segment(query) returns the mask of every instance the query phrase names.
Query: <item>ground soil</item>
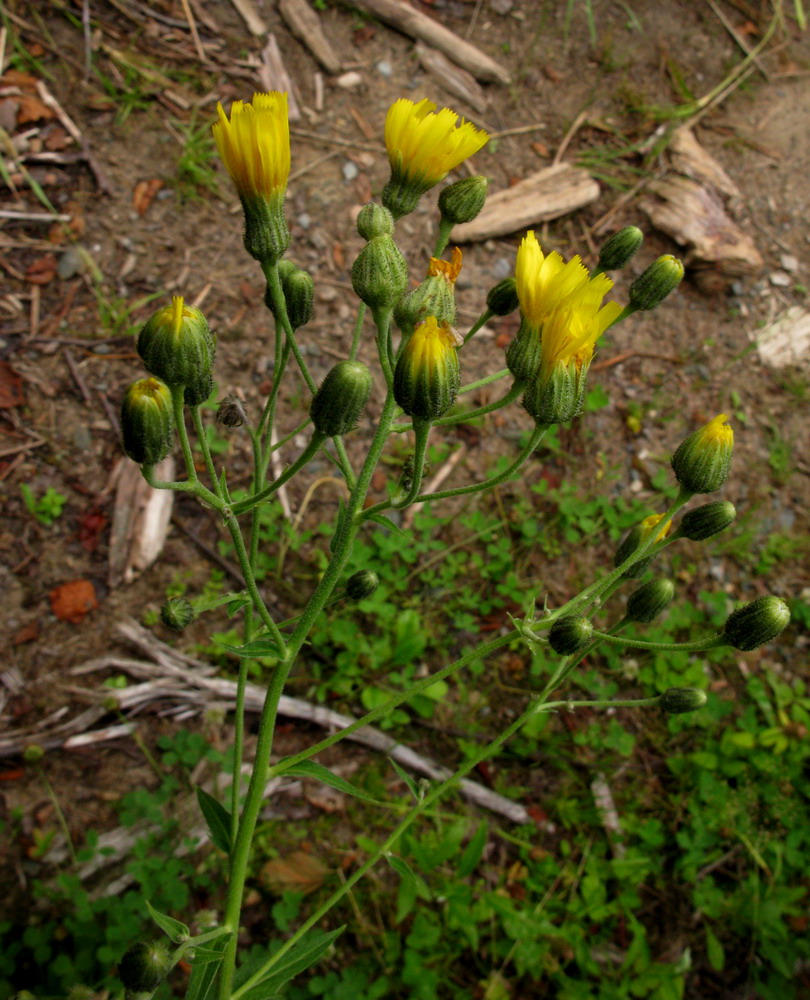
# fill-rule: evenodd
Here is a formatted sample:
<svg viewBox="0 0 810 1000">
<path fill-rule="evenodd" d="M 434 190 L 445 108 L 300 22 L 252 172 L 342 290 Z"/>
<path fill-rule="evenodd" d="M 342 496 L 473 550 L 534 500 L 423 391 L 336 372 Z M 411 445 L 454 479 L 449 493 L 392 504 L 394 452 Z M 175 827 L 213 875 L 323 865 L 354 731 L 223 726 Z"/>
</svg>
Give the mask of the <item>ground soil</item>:
<svg viewBox="0 0 810 1000">
<path fill-rule="evenodd" d="M 125 329 L 149 315 L 143 297 L 179 294 L 201 305 L 219 336 L 217 379 L 221 396 L 239 387 L 254 414 L 269 386 L 272 330 L 258 268 L 241 250 L 241 216 L 227 179 L 218 167 L 219 194 L 177 187 L 180 129 L 212 118 L 216 100 L 242 99 L 263 88 L 255 64 L 265 40 L 252 37 L 233 6 L 223 1 L 194 5 L 220 27 L 219 35 L 200 22 L 203 40 L 217 43 L 204 64 L 196 57 L 179 2 L 155 6 L 94 3 L 88 49 L 81 28 L 81 8 L 10 2 L 5 63 L 44 80 L 76 124 L 100 174 L 81 162 L 30 167 L 55 208 L 76 218 L 77 243 L 57 237 L 48 223 L 4 221 L 0 238 L 0 265 L 4 269 L 0 339 L 5 395 L 0 412 L 0 543 L 4 633 L 6 637 L 4 727 L 31 731 L 57 709 L 80 710 L 70 669 L 118 645 L 115 622 L 157 610 L 168 586 L 180 579 L 193 595 L 208 580 L 208 561 L 189 533 L 216 546 L 218 525 L 190 503 L 180 502 L 161 559 L 131 585 L 108 585 L 109 530 L 121 453 L 114 416 L 125 386 L 142 374 L 130 335 L 114 326 L 124 308 L 133 308 Z M 717 85 L 743 54 L 713 5 L 695 0 L 592 2 L 596 39 L 590 39 L 584 5 L 524 0 L 415 4 L 502 62 L 513 76 L 511 86 L 487 85 L 487 112 L 478 116 L 419 69 L 409 38 L 331 2 L 320 15 L 332 44 L 360 81 L 349 89 L 326 73 L 323 109 L 315 111 L 315 62 L 266 2 L 260 12 L 276 36 L 303 113 L 293 127 L 293 173 L 288 200 L 293 260 L 313 271 L 317 313 L 302 342 L 316 380 L 348 349 L 354 316 L 348 270 L 362 243 L 352 226 L 357 207 L 379 193 L 388 173 L 381 137 L 386 109 L 399 96 L 448 103 L 494 133 L 533 125 L 533 129 L 504 136 L 473 161 L 495 191 L 548 164 L 568 134 L 567 158 L 644 141 L 659 125 L 650 108 L 683 102 L 683 86 L 699 97 Z M 746 81 L 700 118 L 695 134 L 743 192 L 735 214 L 765 260 L 760 272 L 729 281 L 688 280 L 660 311 L 625 322 L 602 348 L 599 378 L 612 402 L 594 415 L 584 458 L 620 470 L 615 488 L 654 498 L 650 479 L 682 436 L 719 411 L 731 412 L 737 432 L 735 468 L 726 495 L 758 511 L 757 532 L 800 532 L 808 507 L 807 368 L 773 369 L 750 346 L 764 323 L 807 300 L 810 143 L 808 36 L 787 19 Z M 616 280 L 621 299 L 633 277 L 659 253 L 682 252 L 639 211 L 644 180 L 662 169 L 666 157 L 644 160 L 629 152 L 608 163 L 599 200 L 571 216 L 537 227 L 545 246 L 595 262 L 596 224 L 612 211 L 606 232 L 632 222 L 648 234 L 639 262 Z M 43 766 L 54 787 L 81 787 L 63 807 L 74 832 L 112 822 L 110 799 L 147 773 L 121 741 L 47 754 Z M 2 808 L 22 816 L 20 841 L 5 847 L 13 882 L 27 878 L 26 847 L 33 827 L 49 823 L 40 778 L 13 755 L 5 763 Z M 511 270 L 519 234 L 466 247 L 459 286 L 460 329 L 477 317 L 485 290 Z M 500 455 L 511 454 L 528 418 L 516 406 L 490 425 L 454 473 L 453 485 L 481 473 Z M 715 571 L 733 597 L 747 598 L 769 591 L 796 597 L 809 582 L 796 565 L 742 582 L 732 559 Z M 492 324 L 465 355 L 466 381 L 502 366 L 502 346 L 515 327 L 508 320 Z M 716 6 L 748 47 L 757 44 L 772 16 L 771 5 L 722 1 Z M 77 623 L 58 619 L 51 592 L 73 579 L 92 582 L 98 605 Z M 434 218 L 425 204 L 402 227 L 400 239 L 416 275 L 426 263 Z M 25 509 L 21 484 L 40 497 L 50 487 L 67 497 L 63 514 L 51 525 L 42 525 Z M 139 104 L 126 114 L 121 94 L 111 101 L 95 72 L 85 76 L 85 60 L 107 79 L 140 90 Z M 43 209 L 19 175 L 14 193 L 5 188 L 2 207 L 31 213 Z M 114 50 L 164 70 L 172 80 L 154 82 L 114 59 Z M 296 426 L 307 404 L 296 388 L 285 401 L 282 430 Z M 235 434 L 231 454 L 234 482 L 247 467 L 248 440 Z M 138 185 L 156 179 L 163 185 L 143 212 L 137 211 Z M 305 477 L 288 489 L 293 512 L 299 508 L 309 480 Z M 140 724 L 148 741 L 166 726 L 145 716 Z M 52 257 L 61 269 L 43 284 L 34 284 Z M 34 122 L 46 139 L 59 122 L 46 118 Z M 12 135 L 31 126 L 3 120 Z M 313 509 L 319 518 L 330 513 L 325 500 Z M 350 445 L 361 450 L 366 424 Z"/>
</svg>

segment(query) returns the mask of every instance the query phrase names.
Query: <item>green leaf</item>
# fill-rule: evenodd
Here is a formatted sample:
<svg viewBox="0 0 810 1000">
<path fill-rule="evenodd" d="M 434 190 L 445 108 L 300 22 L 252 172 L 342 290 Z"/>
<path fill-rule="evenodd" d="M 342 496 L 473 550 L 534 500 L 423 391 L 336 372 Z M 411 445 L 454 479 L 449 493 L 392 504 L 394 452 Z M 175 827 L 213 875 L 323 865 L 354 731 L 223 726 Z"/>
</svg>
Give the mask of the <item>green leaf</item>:
<svg viewBox="0 0 810 1000">
<path fill-rule="evenodd" d="M 409 774 L 402 769 L 393 758 L 388 757 L 389 761 L 397 774 L 407 787 L 413 796 L 417 801 L 421 801 L 422 796 L 421 795 L 416 784 Z"/>
<path fill-rule="evenodd" d="M 195 957 L 192 961 L 192 969 L 185 1000 L 206 1000 L 214 983 L 223 955 L 230 934 L 213 942 L 210 949 L 204 949 L 205 953 L 212 951 L 217 953 L 217 961 L 199 960 L 199 953 L 202 949 L 195 949 Z"/>
<path fill-rule="evenodd" d="M 478 864 L 480 860 L 487 842 L 488 829 L 486 823 L 480 823 L 467 845 L 461 857 L 456 873 L 458 878 L 463 878 L 471 874 Z"/>
<path fill-rule="evenodd" d="M 337 790 L 373 805 L 383 805 L 377 799 L 335 774 L 330 770 L 322 765 L 312 761 L 304 761 L 283 772 L 286 776 L 305 778 L 311 778 L 319 781 Z"/>
<path fill-rule="evenodd" d="M 181 943 L 187 941 L 190 936 L 190 930 L 186 925 L 158 911 L 147 901 L 145 901 L 148 912 L 153 920 L 167 935 L 170 939 L 176 943 Z"/>
<path fill-rule="evenodd" d="M 245 658 L 278 657 L 278 649 L 274 641 L 268 638 L 260 638 L 240 646 L 236 646 L 221 641 L 217 644 L 223 649 L 239 657 Z"/>
<path fill-rule="evenodd" d="M 410 543 L 412 540 L 409 534 L 401 529 L 391 518 L 383 514 L 380 513 L 372 515 L 369 519 L 386 528 L 405 539 Z"/>
<path fill-rule="evenodd" d="M 395 922 L 399 923 L 407 917 L 416 902 L 418 888 L 416 876 L 404 860 L 395 855 L 386 854 L 386 860 L 400 877 L 401 881 L 397 897 L 397 905 Z"/>
<path fill-rule="evenodd" d="M 346 927 L 344 925 L 331 932 L 310 931 L 271 969 L 266 977 L 242 995 L 243 1000 L 271 1000 L 285 984 L 317 962 L 331 947 L 333 943 Z"/>
<path fill-rule="evenodd" d="M 707 956 L 709 963 L 714 970 L 719 972 L 724 969 L 725 960 L 725 956 L 723 947 L 719 940 L 707 925 L 706 933 Z"/>
<path fill-rule="evenodd" d="M 197 946 L 193 948 L 193 957 L 189 960 L 196 964 L 204 965 L 213 962 L 220 962 L 222 959 L 222 953 L 218 951 L 214 948 L 201 946 Z"/>
<path fill-rule="evenodd" d="M 200 808 L 207 825 L 212 843 L 226 854 L 230 853 L 231 844 L 230 840 L 231 816 L 222 804 L 200 786 L 195 787 Z"/>
</svg>

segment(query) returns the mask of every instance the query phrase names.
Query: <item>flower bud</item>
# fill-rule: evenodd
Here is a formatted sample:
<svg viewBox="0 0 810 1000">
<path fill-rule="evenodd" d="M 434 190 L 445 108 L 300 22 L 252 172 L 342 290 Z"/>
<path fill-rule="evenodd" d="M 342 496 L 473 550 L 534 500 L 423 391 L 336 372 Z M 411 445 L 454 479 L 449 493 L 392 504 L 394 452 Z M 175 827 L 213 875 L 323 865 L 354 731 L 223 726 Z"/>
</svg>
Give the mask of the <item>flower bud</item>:
<svg viewBox="0 0 810 1000">
<path fill-rule="evenodd" d="M 195 610 L 189 601 L 183 597 L 176 597 L 168 599 L 161 608 L 160 615 L 162 623 L 174 631 L 181 632 L 197 617 Z"/>
<path fill-rule="evenodd" d="M 628 226 L 615 233 L 604 242 L 600 248 L 599 257 L 597 266 L 599 270 L 604 271 L 617 270 L 625 267 L 636 253 L 643 242 L 643 234 L 639 228 L 634 226 Z"/>
<path fill-rule="evenodd" d="M 628 597 L 626 612 L 626 620 L 642 623 L 650 623 L 664 610 L 671 601 L 675 592 L 673 583 L 667 579 L 655 579 L 641 586 Z"/>
<path fill-rule="evenodd" d="M 554 651 L 561 655 L 572 655 L 584 647 L 590 640 L 594 631 L 592 623 L 585 616 L 567 615 L 556 620 L 549 631 L 548 636 L 549 644 Z"/>
<path fill-rule="evenodd" d="M 633 527 L 620 544 L 615 553 L 613 561 L 616 568 L 622 565 L 649 537 L 663 519 L 663 515 L 652 515 Z M 646 556 L 637 562 L 630 565 L 623 574 L 623 578 L 636 579 L 642 576 L 652 559 L 652 556 Z M 667 535 L 673 523 L 670 521 L 657 533 L 656 542 L 660 541 Z"/>
<path fill-rule="evenodd" d="M 486 199 L 488 183 L 486 178 L 480 175 L 462 179 L 444 188 L 439 195 L 438 204 L 443 219 L 454 225 L 468 222 L 477 217 L 484 205 Z"/>
<path fill-rule="evenodd" d="M 124 955 L 118 965 L 118 976 L 124 986 L 127 995 L 138 994 L 152 994 L 164 979 L 170 968 L 170 961 L 167 948 L 163 942 L 150 942 L 140 941 L 130 947 Z"/>
<path fill-rule="evenodd" d="M 414 332 L 401 353 L 394 372 L 394 398 L 406 414 L 416 419 L 425 421 L 439 418 L 447 412 L 454 403 L 460 385 L 458 357 L 455 338 L 447 325 L 437 323 L 435 317 L 428 317 Z"/>
<path fill-rule="evenodd" d="M 121 408 L 121 425 L 124 451 L 131 459 L 139 464 L 154 465 L 163 460 L 172 448 L 174 424 L 171 392 L 165 384 L 154 378 L 144 378 L 133 383 L 126 392 Z"/>
<path fill-rule="evenodd" d="M 720 489 L 728 477 L 732 456 L 734 435 L 731 427 L 727 423 L 728 415 L 720 414 L 707 424 L 692 434 L 683 441 L 672 457 L 671 463 L 678 483 L 686 490 L 693 493 L 709 493 Z"/>
<path fill-rule="evenodd" d="M 395 228 L 394 218 L 389 210 L 378 203 L 370 202 L 363 207 L 358 214 L 356 222 L 357 231 L 364 240 L 369 241 L 375 237 L 383 235 L 392 236 Z"/>
<path fill-rule="evenodd" d="M 361 251 L 352 267 L 352 285 L 355 292 L 362 301 L 373 310 L 383 308 L 392 308 L 406 291 L 408 284 L 407 262 L 391 236 L 383 234 L 372 238 Z"/>
<path fill-rule="evenodd" d="M 706 705 L 707 697 L 705 691 L 699 689 L 686 687 L 675 687 L 667 690 L 659 697 L 659 705 L 663 711 L 669 714 L 684 714 L 698 709 Z"/>
<path fill-rule="evenodd" d="M 629 293 L 629 306 L 634 310 L 651 310 L 655 308 L 675 289 L 682 279 L 684 274 L 684 267 L 680 260 L 671 255 L 665 255 L 660 257 L 643 272 L 632 284 Z"/>
<path fill-rule="evenodd" d="M 519 303 L 516 278 L 512 276 L 501 280 L 488 291 L 486 302 L 488 310 L 494 315 L 503 316 L 510 314 L 518 308 Z"/>
<path fill-rule="evenodd" d="M 241 426 L 246 422 L 247 418 L 244 406 L 241 399 L 234 394 L 229 394 L 220 401 L 217 411 L 215 420 L 218 425 L 230 428 Z"/>
<path fill-rule="evenodd" d="M 540 328 L 523 318 L 517 333 L 506 349 L 506 363 L 509 370 L 516 380 L 523 382 L 533 380 L 539 371 L 542 357 L 542 342 Z"/>
<path fill-rule="evenodd" d="M 44 758 L 45 754 L 45 750 L 40 744 L 30 744 L 24 747 L 22 756 L 25 763 L 33 764 L 38 762 Z"/>
<path fill-rule="evenodd" d="M 678 527 L 678 535 L 693 541 L 700 541 L 708 538 L 724 530 L 732 524 L 736 517 L 736 510 L 733 504 L 727 501 L 714 501 L 696 508 L 686 513 L 683 517 Z"/>
<path fill-rule="evenodd" d="M 360 416 L 368 401 L 373 382 L 372 374 L 365 364 L 357 361 L 344 360 L 338 363 L 330 370 L 312 400 L 310 408 L 310 416 L 317 431 L 329 437 L 345 434 L 355 427 Z"/>
<path fill-rule="evenodd" d="M 148 371 L 171 387 L 185 386 L 184 398 L 187 405 L 199 405 L 207 399 L 213 386 L 213 368 L 216 346 L 216 341 L 203 314 L 198 309 L 185 305 L 182 297 L 175 296 L 171 305 L 156 311 L 143 327 L 138 337 L 137 350 Z"/>
<path fill-rule="evenodd" d="M 539 426 L 569 422 L 581 413 L 584 402 L 588 365 L 578 366 L 575 360 L 567 365 L 561 362 L 553 366 L 549 372 L 544 372 L 542 363 L 535 377 L 530 379 L 522 401 L 525 409 Z"/>
<path fill-rule="evenodd" d="M 787 604 L 782 600 L 774 596 L 763 596 L 731 613 L 725 624 L 724 631 L 727 642 L 733 647 L 742 651 L 749 651 L 767 643 L 782 633 L 789 623 L 791 616 Z"/>
<path fill-rule="evenodd" d="M 279 263 L 279 280 L 285 300 L 287 316 L 292 328 L 296 330 L 305 325 L 311 320 L 313 314 L 314 284 L 311 274 L 304 269 L 299 268 L 286 259 Z M 265 290 L 264 303 L 277 321 L 278 318 L 269 284 Z"/>
<path fill-rule="evenodd" d="M 402 296 L 394 309 L 394 318 L 401 331 L 409 337 L 415 328 L 429 316 L 435 317 L 438 322 L 454 325 L 456 320 L 455 283 L 462 267 L 462 254 L 460 248 L 454 247 L 451 261 L 431 257 L 426 279 L 414 290 Z"/>
<path fill-rule="evenodd" d="M 348 597 L 354 601 L 360 601 L 372 595 L 379 585 L 379 579 L 376 573 L 368 569 L 364 569 L 353 574 L 348 580 L 346 584 L 346 592 Z"/>
</svg>

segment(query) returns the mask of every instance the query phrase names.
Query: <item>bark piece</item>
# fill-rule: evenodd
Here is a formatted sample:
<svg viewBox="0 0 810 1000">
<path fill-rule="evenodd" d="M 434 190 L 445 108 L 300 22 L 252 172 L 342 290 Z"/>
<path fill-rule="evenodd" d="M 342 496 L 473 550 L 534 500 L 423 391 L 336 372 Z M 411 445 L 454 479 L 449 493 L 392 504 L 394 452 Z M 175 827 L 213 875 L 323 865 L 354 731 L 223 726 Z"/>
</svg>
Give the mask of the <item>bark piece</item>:
<svg viewBox="0 0 810 1000">
<path fill-rule="evenodd" d="M 454 96 L 465 101 L 479 114 L 483 114 L 487 105 L 487 96 L 470 72 L 458 66 L 440 52 L 418 41 L 415 49 L 419 62 L 427 72 L 438 80 L 445 90 Z"/>
<path fill-rule="evenodd" d="M 332 74 L 340 73 L 342 66 L 341 59 L 323 32 L 320 19 L 316 13 L 305 0 L 279 0 L 279 10 L 291 33 L 307 48 L 326 71 Z"/>
<path fill-rule="evenodd" d="M 154 490 L 142 477 L 140 467 L 129 459 L 122 459 L 118 478 L 111 534 L 108 579 L 110 587 L 131 582 L 158 557 L 163 548 L 171 517 L 174 495 L 171 490 Z M 174 459 L 170 456 L 156 467 L 156 477 L 160 480 L 173 480 L 175 470 Z"/>
<path fill-rule="evenodd" d="M 684 126 L 675 132 L 669 148 L 670 168 L 661 179 L 652 180 L 645 190 L 656 197 L 642 199 L 639 206 L 647 214 L 654 226 L 672 237 L 679 245 L 688 247 L 684 260 L 687 265 L 702 270 L 704 275 L 714 275 L 722 285 L 732 278 L 756 274 L 763 266 L 763 260 L 752 239 L 740 227 L 732 216 L 742 203 L 739 190 L 717 161 L 699 145 L 691 130 Z M 703 280 L 704 288 L 714 287 L 712 282 Z"/>
<path fill-rule="evenodd" d="M 775 368 L 787 368 L 810 371 L 810 313 L 801 306 L 793 306 L 785 311 L 773 322 L 764 329 L 757 331 L 752 335 L 755 339 L 759 356 L 764 363 Z"/>
<path fill-rule="evenodd" d="M 350 0 L 349 5 L 375 16 L 410 37 L 421 40 L 444 53 L 458 65 L 469 71 L 477 80 L 510 84 L 510 75 L 502 66 L 479 49 L 439 23 L 400 0 Z"/>
<path fill-rule="evenodd" d="M 234 7 L 243 19 L 250 32 L 255 36 L 259 37 L 263 35 L 267 32 L 267 27 L 259 12 L 254 0 L 231 0 Z"/>
<path fill-rule="evenodd" d="M 452 231 L 451 240 L 456 243 L 473 242 L 516 232 L 546 220 L 563 216 L 596 200 L 600 192 L 599 185 L 585 170 L 566 163 L 560 163 L 533 173 L 511 187 L 489 196 L 480 214 L 471 222 L 456 226 Z"/>
</svg>

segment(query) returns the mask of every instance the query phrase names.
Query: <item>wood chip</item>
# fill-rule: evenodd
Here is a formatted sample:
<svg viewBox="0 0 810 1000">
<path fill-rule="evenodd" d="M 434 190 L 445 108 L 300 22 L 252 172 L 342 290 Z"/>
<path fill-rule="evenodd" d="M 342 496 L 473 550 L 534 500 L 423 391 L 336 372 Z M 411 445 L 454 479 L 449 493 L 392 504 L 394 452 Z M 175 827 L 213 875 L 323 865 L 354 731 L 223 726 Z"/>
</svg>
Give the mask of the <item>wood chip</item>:
<svg viewBox="0 0 810 1000">
<path fill-rule="evenodd" d="M 338 74 L 342 68 L 342 60 L 329 41 L 323 31 L 320 18 L 306 0 L 279 0 L 279 12 L 295 37 L 309 50 L 324 69 L 331 74 Z"/>
<path fill-rule="evenodd" d="M 451 241 L 458 243 L 481 241 L 492 237 L 510 234 L 547 220 L 563 216 L 596 200 L 600 192 L 599 185 L 585 170 L 566 163 L 561 163 L 536 172 L 511 187 L 489 196 L 481 213 L 471 222 L 456 226 L 451 235 Z"/>
<path fill-rule="evenodd" d="M 486 82 L 496 82 L 506 85 L 510 84 L 510 76 L 507 70 L 475 46 L 421 12 L 399 0 L 346 0 L 349 6 L 373 15 L 410 37 L 420 40 L 441 51 L 454 62 L 471 73 L 476 79 Z"/>
<path fill-rule="evenodd" d="M 111 533 L 108 572 L 108 583 L 112 587 L 131 582 L 159 556 L 163 548 L 171 517 L 174 497 L 173 490 L 154 490 L 142 477 L 140 467 L 129 459 L 121 459 Z M 156 479 L 169 481 L 174 478 L 175 468 L 174 459 L 170 456 L 156 466 Z"/>
<path fill-rule="evenodd" d="M 442 53 L 418 41 L 415 49 L 419 62 L 426 71 L 439 82 L 444 89 L 455 97 L 463 100 L 481 115 L 486 111 L 487 97 L 483 89 L 477 82 L 471 73 L 455 64 Z"/>
<path fill-rule="evenodd" d="M 764 363 L 775 368 L 787 368 L 810 371 L 810 313 L 801 306 L 795 306 L 788 309 L 764 329 L 756 331 L 752 336 L 755 340 L 758 354 Z"/>
<path fill-rule="evenodd" d="M 688 127 L 677 129 L 670 146 L 670 168 L 662 178 L 653 179 L 646 185 L 646 191 L 655 197 L 645 197 L 639 204 L 655 226 L 673 238 L 679 245 L 688 247 L 684 262 L 689 266 L 700 268 L 709 273 L 714 272 L 721 281 L 754 274 L 762 269 L 764 262 L 751 237 L 746 234 L 732 217 L 742 202 L 739 190 L 717 161 L 701 147 Z"/>
<path fill-rule="evenodd" d="M 234 7 L 243 19 L 246 25 L 253 35 L 260 37 L 267 33 L 267 27 L 259 12 L 254 0 L 231 0 Z"/>
<path fill-rule="evenodd" d="M 261 62 L 258 68 L 258 75 L 264 92 L 277 91 L 288 93 L 288 117 L 291 122 L 301 120 L 301 113 L 296 98 L 291 79 L 285 67 L 275 35 L 270 34 L 261 55 Z"/>
</svg>

